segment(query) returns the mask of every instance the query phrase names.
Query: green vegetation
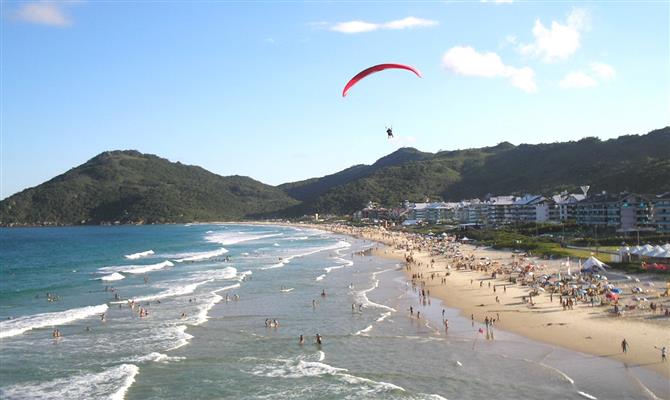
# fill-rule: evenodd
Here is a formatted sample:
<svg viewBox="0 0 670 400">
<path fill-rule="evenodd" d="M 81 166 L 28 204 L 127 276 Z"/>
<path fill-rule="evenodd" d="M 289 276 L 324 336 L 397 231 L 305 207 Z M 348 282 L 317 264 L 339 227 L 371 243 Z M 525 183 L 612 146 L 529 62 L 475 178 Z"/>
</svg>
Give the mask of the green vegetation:
<svg viewBox="0 0 670 400">
<path fill-rule="evenodd" d="M 240 219 L 255 213 L 269 213 L 298 203 L 279 189 L 266 185 L 247 177 L 237 176 L 222 177 L 198 167 L 174 163 L 156 156 L 143 154 L 136 151 L 114 151 L 103 153 L 85 163 L 34 188 L 25 190 L 0 202 L 0 221 L 1 225 L 24 224 L 38 225 L 45 224 L 80 224 L 121 223 L 164 223 Z"/>
<path fill-rule="evenodd" d="M 426 199 L 454 201 L 471 198 L 482 198 L 488 194 L 497 195 L 533 193 L 550 195 L 565 190 L 576 191 L 580 185 L 590 184 L 592 193 L 604 190 L 615 192 L 626 190 L 642 193 L 661 193 L 670 190 L 670 126 L 644 135 L 631 135 L 605 141 L 590 137 L 576 142 L 513 146 L 507 142 L 487 148 L 439 152 L 435 154 L 421 153 L 413 149 L 401 149 L 372 166 L 358 166 L 326 177 L 282 185 L 282 189 L 304 202 L 298 206 L 285 211 L 287 215 L 299 215 L 316 212 L 323 214 L 349 214 L 361 208 L 370 200 L 386 206 L 398 206 L 403 200 L 422 201 Z"/>
<path fill-rule="evenodd" d="M 34 188 L 27 189 L 0 202 L 0 225 L 131 223 L 163 223 L 277 217 L 297 217 L 311 213 L 346 215 L 360 209 L 370 200 L 393 208 L 403 201 L 456 200 L 494 195 L 534 193 L 548 195 L 564 190 L 577 190 L 579 185 L 590 184 L 593 192 L 604 190 L 615 192 L 626 190 L 642 193 L 660 193 L 670 190 L 670 126 L 641 136 L 631 135 L 605 141 L 589 138 L 574 142 L 516 146 L 506 143 L 484 148 L 428 153 L 405 147 L 380 159 L 372 165 L 357 165 L 331 175 L 272 187 L 243 176 L 222 177 L 195 166 L 189 166 L 133 151 L 116 151 L 102 153 L 86 163 Z M 572 243 L 578 246 L 593 246 L 596 233 L 576 228 Z M 539 228 L 534 226 L 519 227 L 519 234 L 530 236 L 544 233 L 549 237 L 558 233 L 556 225 Z M 607 232 L 597 232 L 598 245 L 619 245 L 621 238 L 607 236 Z M 533 246 L 538 251 L 564 252 L 564 249 L 549 248 L 539 238 Z"/>
</svg>

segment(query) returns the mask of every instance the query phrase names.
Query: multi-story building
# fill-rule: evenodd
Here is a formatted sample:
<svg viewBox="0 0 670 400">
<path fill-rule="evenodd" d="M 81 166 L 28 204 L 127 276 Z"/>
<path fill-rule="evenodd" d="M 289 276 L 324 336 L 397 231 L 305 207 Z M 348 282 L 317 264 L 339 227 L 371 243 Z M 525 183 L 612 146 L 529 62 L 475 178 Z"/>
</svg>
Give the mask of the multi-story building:
<svg viewBox="0 0 670 400">
<path fill-rule="evenodd" d="M 514 220 L 514 214 L 513 210 L 516 197 L 514 196 L 499 196 L 495 197 L 491 197 L 487 202 L 487 209 L 486 224 L 495 226 L 513 222 Z"/>
<path fill-rule="evenodd" d="M 624 194 L 621 200 L 621 223 L 619 230 L 624 232 L 628 231 L 649 230 L 655 230 L 653 219 L 654 205 L 651 199 L 654 196 L 649 196 L 633 194 Z"/>
<path fill-rule="evenodd" d="M 587 196 L 583 194 L 570 194 L 566 192 L 557 195 L 551 196 L 556 205 L 557 217 L 552 218 L 550 217 L 551 220 L 558 220 L 563 221 L 576 219 L 576 213 L 577 203 L 584 200 Z"/>
<path fill-rule="evenodd" d="M 420 221 L 426 221 L 432 223 L 439 223 L 441 222 L 455 219 L 455 210 L 458 203 L 433 202 L 435 203 L 416 203 L 409 205 L 408 213 L 407 215 L 408 219 Z"/>
<path fill-rule="evenodd" d="M 670 191 L 660 195 L 655 196 L 652 200 L 654 205 L 653 210 L 653 222 L 658 232 L 670 233 Z"/>
<path fill-rule="evenodd" d="M 526 195 L 516 199 L 512 207 L 513 213 L 513 222 L 518 223 L 527 223 L 548 221 L 549 217 L 549 209 L 547 199 L 540 195 Z"/>
<path fill-rule="evenodd" d="M 592 196 L 578 203 L 576 207 L 576 220 L 579 225 L 599 226 L 613 228 L 624 232 L 628 231 L 649 230 L 653 229 L 654 222 L 653 218 L 654 212 L 654 207 L 653 203 L 648 196 L 627 193 L 613 194 L 604 192 L 600 194 Z"/>
<path fill-rule="evenodd" d="M 586 199 L 580 202 L 576 206 L 576 221 L 579 225 L 598 226 L 616 228 L 620 226 L 621 220 L 620 211 L 621 199 L 621 195 L 602 192 L 601 194 L 593 195 Z"/>
</svg>

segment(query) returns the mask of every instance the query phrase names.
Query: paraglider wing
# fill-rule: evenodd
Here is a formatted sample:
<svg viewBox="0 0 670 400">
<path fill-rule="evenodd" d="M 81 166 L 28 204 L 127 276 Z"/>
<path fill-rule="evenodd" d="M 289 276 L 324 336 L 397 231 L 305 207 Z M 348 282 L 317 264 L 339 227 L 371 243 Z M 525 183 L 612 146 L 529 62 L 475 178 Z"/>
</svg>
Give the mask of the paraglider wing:
<svg viewBox="0 0 670 400">
<path fill-rule="evenodd" d="M 422 77 L 420 71 L 415 68 L 411 66 L 400 64 L 396 64 L 390 63 L 388 64 L 381 64 L 370 67 L 360 72 L 356 75 L 348 82 L 344 88 L 342 93 L 342 97 L 346 97 L 347 94 L 350 89 L 361 80 L 371 74 L 387 69 L 401 69 L 410 71 L 417 75 L 418 77 Z"/>
</svg>

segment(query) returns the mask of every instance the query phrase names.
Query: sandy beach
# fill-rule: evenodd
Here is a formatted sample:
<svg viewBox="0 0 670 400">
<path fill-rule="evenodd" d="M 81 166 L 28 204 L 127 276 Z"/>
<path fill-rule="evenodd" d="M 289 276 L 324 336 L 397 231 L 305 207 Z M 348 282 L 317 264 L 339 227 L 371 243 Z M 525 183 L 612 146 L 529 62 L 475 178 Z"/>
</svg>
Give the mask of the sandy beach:
<svg viewBox="0 0 670 400">
<path fill-rule="evenodd" d="M 355 228 L 337 225 L 312 225 L 313 228 L 354 236 L 386 245 L 375 250 L 374 255 L 406 261 L 410 257 L 405 269 L 408 277 L 430 292 L 430 297 L 441 299 L 449 307 L 458 309 L 463 316 L 481 322 L 487 318 L 494 319 L 497 327 L 532 339 L 600 357 L 612 358 L 621 361 L 626 368 L 642 366 L 670 378 L 670 362 L 662 362 L 660 347 L 670 347 L 670 317 L 664 316 L 658 310 L 654 313 L 648 307 L 624 312 L 618 317 L 612 312 L 613 306 L 578 302 L 570 309 L 564 310 L 559 300 L 559 295 L 542 292 L 532 298 L 532 306 L 528 300 L 529 286 L 510 282 L 509 275 L 500 273 L 494 279 L 490 271 L 497 266 L 510 265 L 516 261 L 518 265 L 533 265 L 537 275 L 566 272 L 565 260 L 549 260 L 522 257 L 515 253 L 463 244 L 454 244 L 459 259 L 467 259 L 471 269 L 457 269 L 457 259 L 454 253 L 436 255 L 410 235 L 371 228 Z M 611 282 L 625 290 L 619 301 L 621 306 L 632 302 L 631 288 L 646 283 L 644 296 L 650 301 L 660 303 L 664 309 L 670 305 L 668 297 L 658 297 L 666 283 L 659 277 L 643 277 L 642 284 L 634 278 Z M 625 339 L 629 346 L 627 353 L 623 353 L 621 343 Z M 578 268 L 574 259 L 572 267 L 573 274 Z"/>
</svg>

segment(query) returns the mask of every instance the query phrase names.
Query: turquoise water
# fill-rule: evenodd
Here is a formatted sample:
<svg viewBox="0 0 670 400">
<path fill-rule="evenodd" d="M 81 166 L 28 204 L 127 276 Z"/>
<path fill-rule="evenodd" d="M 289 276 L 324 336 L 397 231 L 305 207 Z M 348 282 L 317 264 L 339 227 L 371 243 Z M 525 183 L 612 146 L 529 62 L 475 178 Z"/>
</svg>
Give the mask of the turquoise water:
<svg viewBox="0 0 670 400">
<path fill-rule="evenodd" d="M 122 227 L 28 228 L 0 230 L 0 397 L 69 399 L 294 398 L 336 399 L 347 398 L 451 399 L 526 398 L 639 398 L 668 397 L 666 379 L 639 368 L 624 368 L 621 364 L 529 341 L 514 335 L 497 332 L 495 341 L 487 341 L 453 309 L 445 308 L 451 325 L 448 336 L 440 330 L 442 305 L 437 302 L 422 308 L 423 320 L 409 319 L 408 306 L 418 307 L 417 298 L 394 261 L 353 254 L 373 246 L 369 243 L 320 231 L 287 227 L 212 224 Z M 266 327 L 265 319 L 278 320 L 279 327 Z M 323 345 L 315 344 L 316 333 L 323 335 Z M 61 330 L 63 337 L 52 338 L 53 329 Z M 149 313 L 140 318 L 139 306 Z M 297 343 L 302 333 L 306 343 Z M 138 305 L 132 310 L 129 299 Z"/>
</svg>

